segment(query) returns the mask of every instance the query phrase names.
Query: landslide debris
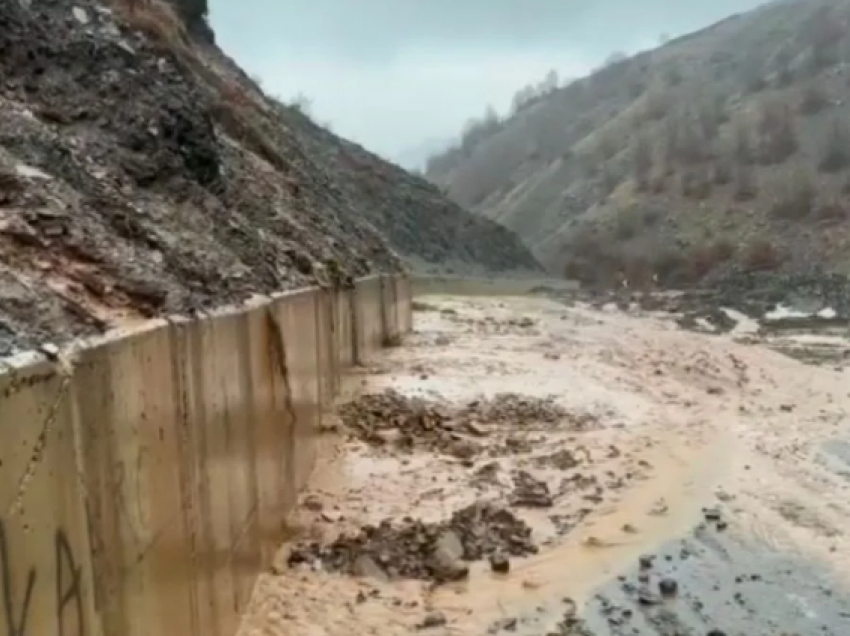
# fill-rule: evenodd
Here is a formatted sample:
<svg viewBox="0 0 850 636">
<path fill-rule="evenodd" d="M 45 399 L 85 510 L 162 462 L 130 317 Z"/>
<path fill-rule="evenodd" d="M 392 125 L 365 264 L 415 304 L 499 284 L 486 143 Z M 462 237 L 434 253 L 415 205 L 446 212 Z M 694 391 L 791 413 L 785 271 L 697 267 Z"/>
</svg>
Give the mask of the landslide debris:
<svg viewBox="0 0 850 636">
<path fill-rule="evenodd" d="M 187 29 L 168 4 L 155 0 L 41 0 L 0 2 L 0 357 L 20 349 L 101 332 L 126 320 L 170 314 L 192 314 L 211 307 L 242 302 L 253 295 L 316 284 L 343 285 L 364 274 L 401 271 L 407 258 L 489 269 L 540 268 L 514 235 L 489 221 L 478 220 L 444 199 L 433 187 L 313 124 L 305 115 L 270 98 L 212 43 L 211 33 L 196 41 L 197 29 Z"/>
<path fill-rule="evenodd" d="M 494 431 L 493 426 L 525 428 L 535 425 L 552 426 L 567 420 L 571 415 L 551 397 L 542 398 L 506 393 L 468 403 L 458 408 L 416 397 L 407 396 L 391 388 L 379 393 L 367 394 L 340 406 L 338 411 L 341 421 L 355 437 L 373 446 L 381 447 L 385 446 L 404 451 L 429 450 L 467 459 L 485 450 L 485 439 Z M 579 427 L 584 426 L 584 421 L 580 419 L 571 422 Z M 510 450 L 510 445 L 504 445 L 504 450 Z"/>
<path fill-rule="evenodd" d="M 392 579 L 401 578 L 431 580 L 439 582 L 465 577 L 467 569 L 463 562 L 479 561 L 494 555 L 528 556 L 538 551 L 531 538 L 532 529 L 508 509 L 489 502 L 477 502 L 455 512 L 448 520 L 438 523 L 426 523 L 408 517 L 397 523 L 387 519 L 376 526 L 366 525 L 355 536 L 341 536 L 331 544 L 303 543 L 295 546 L 290 553 L 288 561 L 291 567 L 301 564 L 320 564 L 324 570 L 355 575 L 382 573 Z"/>
</svg>

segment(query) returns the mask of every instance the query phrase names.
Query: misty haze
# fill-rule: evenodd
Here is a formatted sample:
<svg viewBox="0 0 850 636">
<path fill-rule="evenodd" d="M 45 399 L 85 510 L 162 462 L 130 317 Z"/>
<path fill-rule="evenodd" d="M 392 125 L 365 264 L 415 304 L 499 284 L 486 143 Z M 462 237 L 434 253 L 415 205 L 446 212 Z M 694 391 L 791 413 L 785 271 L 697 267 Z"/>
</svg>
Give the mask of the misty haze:
<svg viewBox="0 0 850 636">
<path fill-rule="evenodd" d="M 538 82 L 553 68 L 564 78 L 576 78 L 596 67 L 613 52 L 631 52 L 656 45 L 662 35 L 679 35 L 759 4 L 757 0 L 723 0 L 693 3 L 660 0 L 636 3 L 610 0 L 467 0 L 463 2 L 399 0 L 365 0 L 354 3 L 331 0 L 276 2 L 272 0 L 247 0 L 241 3 L 211 0 L 211 21 L 221 45 L 247 70 L 263 80 L 264 88 L 286 100 L 302 93 L 311 99 L 313 113 L 319 121 L 328 122 L 338 133 L 408 167 L 419 167 L 433 148 L 454 138 L 468 117 L 482 113 L 488 104 L 505 113 L 516 91 L 529 83 Z"/>
</svg>

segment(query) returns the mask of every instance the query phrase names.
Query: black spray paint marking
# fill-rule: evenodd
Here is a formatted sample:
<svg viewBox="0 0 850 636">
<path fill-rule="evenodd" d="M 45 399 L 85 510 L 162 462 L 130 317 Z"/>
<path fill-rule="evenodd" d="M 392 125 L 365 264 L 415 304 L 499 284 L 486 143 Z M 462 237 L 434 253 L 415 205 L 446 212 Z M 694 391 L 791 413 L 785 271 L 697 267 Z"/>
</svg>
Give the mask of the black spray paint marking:
<svg viewBox="0 0 850 636">
<path fill-rule="evenodd" d="M 64 531 L 60 529 L 55 534 L 55 564 L 57 636 L 65 636 L 65 617 L 66 611 L 72 603 L 71 611 L 75 611 L 77 616 L 77 627 L 76 636 L 83 636 L 85 632 L 85 624 L 81 576 L 81 568 L 76 565 L 72 549 Z"/>
<path fill-rule="evenodd" d="M 9 561 L 9 554 L 5 523 L 0 519 L 0 569 L 2 576 L 3 609 L 5 618 L 7 636 L 26 636 L 28 616 L 36 579 L 36 572 L 34 568 L 30 568 L 27 575 L 27 581 L 20 610 L 17 616 L 15 610 L 16 606 L 15 601 L 16 592 L 13 588 L 11 565 Z"/>
<path fill-rule="evenodd" d="M 72 548 L 64 531 L 60 529 L 55 532 L 54 572 L 56 583 L 56 636 L 85 636 L 85 622 L 81 570 L 76 564 Z M 2 597 L 5 628 L 5 636 L 27 636 L 30 613 L 37 576 L 36 568 L 29 568 L 26 577 L 26 585 L 22 595 L 14 586 L 9 553 L 8 538 L 4 521 L 0 519 L 0 584 L 2 584 Z M 68 612 L 76 612 L 76 630 L 66 630 L 66 620 Z"/>
</svg>

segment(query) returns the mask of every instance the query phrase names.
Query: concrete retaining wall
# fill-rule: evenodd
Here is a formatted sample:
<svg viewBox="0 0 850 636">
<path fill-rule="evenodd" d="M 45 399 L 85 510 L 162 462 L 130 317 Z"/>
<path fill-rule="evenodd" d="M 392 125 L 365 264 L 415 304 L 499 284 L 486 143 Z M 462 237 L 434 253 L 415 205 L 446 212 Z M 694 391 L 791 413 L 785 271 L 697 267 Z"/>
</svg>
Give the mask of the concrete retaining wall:
<svg viewBox="0 0 850 636">
<path fill-rule="evenodd" d="M 281 539 L 285 517 L 312 468 L 319 417 L 339 389 L 341 377 L 357 358 L 365 359 L 395 334 L 410 330 L 410 283 L 405 278 L 373 278 L 359 281 L 352 292 L 305 290 L 199 320 L 153 322 L 138 330 L 86 345 L 67 360 L 51 362 L 27 354 L 0 368 L 0 557 L 3 624 L 9 636 L 232 636 L 260 568 L 268 564 Z"/>
</svg>

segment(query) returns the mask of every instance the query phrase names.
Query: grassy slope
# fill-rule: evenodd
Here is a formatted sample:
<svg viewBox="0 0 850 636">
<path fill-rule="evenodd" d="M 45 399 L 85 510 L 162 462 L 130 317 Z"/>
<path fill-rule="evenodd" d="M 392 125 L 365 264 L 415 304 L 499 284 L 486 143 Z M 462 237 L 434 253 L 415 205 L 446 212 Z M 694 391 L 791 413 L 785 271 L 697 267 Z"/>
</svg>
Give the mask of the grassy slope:
<svg viewBox="0 0 850 636">
<path fill-rule="evenodd" d="M 580 81 L 547 94 L 497 126 L 480 140 L 432 159 L 428 175 L 456 201 L 517 231 L 550 270 L 588 278 L 610 278 L 625 269 L 634 278 L 653 274 L 690 283 L 711 272 L 731 266 L 753 269 L 801 269 L 817 264 L 844 271 L 850 263 L 850 90 L 850 4 L 847 0 L 805 1 L 775 3 L 724 21 L 651 51 L 609 66 Z"/>
</svg>

